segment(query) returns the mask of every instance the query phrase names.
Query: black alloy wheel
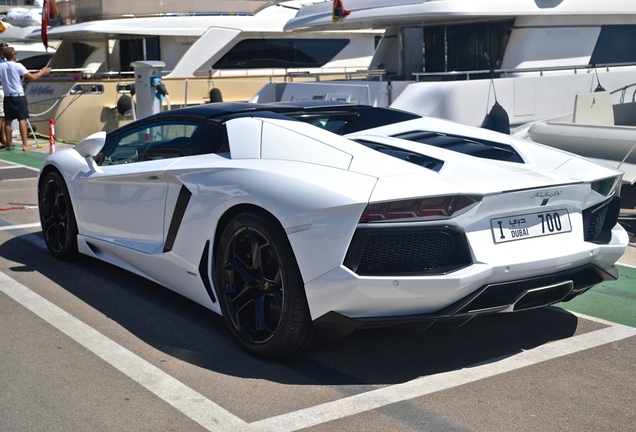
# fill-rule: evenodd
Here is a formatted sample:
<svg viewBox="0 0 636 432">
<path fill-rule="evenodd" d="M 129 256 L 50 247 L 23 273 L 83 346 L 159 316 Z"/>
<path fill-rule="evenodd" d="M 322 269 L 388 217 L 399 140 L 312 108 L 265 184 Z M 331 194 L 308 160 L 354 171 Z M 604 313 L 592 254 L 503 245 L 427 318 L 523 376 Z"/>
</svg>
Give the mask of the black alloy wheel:
<svg viewBox="0 0 636 432">
<path fill-rule="evenodd" d="M 268 215 L 250 211 L 239 214 L 230 221 L 221 237 L 215 261 L 216 285 L 224 319 L 230 330 L 241 346 L 251 354 L 261 357 L 282 357 L 294 354 L 304 349 L 312 339 L 311 322 L 301 275 L 286 234 L 277 221 Z"/>
<path fill-rule="evenodd" d="M 68 260 L 74 258 L 78 254 L 77 237 L 77 226 L 68 190 L 64 181 L 60 174 L 55 171 L 50 171 L 45 176 L 39 187 L 39 211 L 42 230 L 47 247 L 52 255 L 56 258 L 62 260 Z"/>
</svg>

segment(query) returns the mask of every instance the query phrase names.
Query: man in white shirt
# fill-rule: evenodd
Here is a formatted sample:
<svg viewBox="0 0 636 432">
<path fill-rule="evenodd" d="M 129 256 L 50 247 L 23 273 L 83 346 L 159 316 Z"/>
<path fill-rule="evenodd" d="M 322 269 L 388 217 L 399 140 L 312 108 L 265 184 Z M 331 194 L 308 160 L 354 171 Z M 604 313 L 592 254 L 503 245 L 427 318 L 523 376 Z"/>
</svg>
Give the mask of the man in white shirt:
<svg viewBox="0 0 636 432">
<path fill-rule="evenodd" d="M 4 97 L 4 93 L 3 88 L 0 81 L 0 143 L 3 148 L 7 140 L 5 139 L 4 130 L 5 118 L 3 104 Z M 9 45 L 5 43 L 0 43 L 0 63 L 3 63 L 5 60 L 3 52 L 6 47 Z"/>
<path fill-rule="evenodd" d="M 16 118 L 19 122 L 19 129 L 22 141 L 23 149 L 25 152 L 31 150 L 28 144 L 27 137 L 27 129 L 26 122 L 29 116 L 28 105 L 21 79 L 23 77 L 30 81 L 37 79 L 43 75 L 50 72 L 51 68 L 45 67 L 36 73 L 31 73 L 20 63 L 16 63 L 17 53 L 11 46 L 4 49 L 5 62 L 0 64 L 0 82 L 2 82 L 4 93 L 4 100 L 5 122 L 4 128 L 6 140 L 5 148 L 10 149 L 11 143 L 11 122 Z"/>
</svg>

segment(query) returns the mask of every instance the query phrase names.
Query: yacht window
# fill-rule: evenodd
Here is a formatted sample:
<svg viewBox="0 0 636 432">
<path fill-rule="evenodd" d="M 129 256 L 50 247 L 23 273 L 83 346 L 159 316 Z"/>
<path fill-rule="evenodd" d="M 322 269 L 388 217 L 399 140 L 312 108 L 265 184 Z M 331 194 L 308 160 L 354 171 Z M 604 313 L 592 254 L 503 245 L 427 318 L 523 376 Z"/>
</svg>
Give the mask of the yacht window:
<svg viewBox="0 0 636 432">
<path fill-rule="evenodd" d="M 602 26 L 600 34 L 589 64 L 633 63 L 636 62 L 636 45 L 630 42 L 636 40 L 636 26 L 632 25 L 608 25 Z"/>
<path fill-rule="evenodd" d="M 424 38 L 424 63 L 423 67 L 425 72 L 443 72 L 447 70 L 446 63 L 446 27 L 431 27 L 425 29 Z"/>
<path fill-rule="evenodd" d="M 137 39 L 120 40 L 120 62 L 122 71 L 131 71 L 134 69 L 129 65 L 133 62 L 143 60 L 160 60 L 159 37 L 147 37 L 149 38 Z"/>
<path fill-rule="evenodd" d="M 496 69 L 501 67 L 506 47 L 514 22 L 514 20 L 502 22 L 470 24 L 449 26 L 433 26 L 424 28 L 424 61 L 423 68 L 425 72 L 471 71 Z M 450 79 L 465 79 L 465 76 L 449 78 Z"/>
<path fill-rule="evenodd" d="M 286 68 L 321 67 L 332 59 L 349 43 L 349 39 L 255 39 L 241 41 L 237 44 L 217 62 L 213 65 L 213 69 L 240 69 L 263 68 Z"/>
<path fill-rule="evenodd" d="M 24 59 L 18 60 L 29 70 L 36 70 L 41 69 L 46 66 L 49 62 L 53 55 L 54 54 L 48 53 L 46 54 L 36 55 Z"/>
<path fill-rule="evenodd" d="M 73 43 L 71 52 L 72 58 L 72 68 L 82 68 L 88 57 L 97 49 L 93 46 L 85 43 Z"/>
<path fill-rule="evenodd" d="M 472 70 L 480 70 L 489 69 L 489 63 L 484 54 L 490 55 L 489 51 L 488 36 L 488 24 L 474 24 L 476 25 L 452 26 L 447 27 L 446 38 L 448 50 L 447 51 L 447 70 L 453 71 Z"/>
<path fill-rule="evenodd" d="M 145 48 L 144 46 L 145 53 L 145 60 L 160 60 L 160 44 L 159 37 L 148 37 L 144 39 Z"/>
</svg>

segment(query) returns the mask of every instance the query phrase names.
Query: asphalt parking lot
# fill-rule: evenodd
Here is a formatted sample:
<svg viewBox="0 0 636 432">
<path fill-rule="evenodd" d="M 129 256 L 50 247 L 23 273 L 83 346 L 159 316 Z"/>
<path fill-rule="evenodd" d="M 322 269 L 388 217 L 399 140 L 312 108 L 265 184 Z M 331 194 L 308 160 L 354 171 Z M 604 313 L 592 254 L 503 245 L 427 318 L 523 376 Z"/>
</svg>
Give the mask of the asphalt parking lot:
<svg viewBox="0 0 636 432">
<path fill-rule="evenodd" d="M 633 246 L 622 261 L 620 282 L 602 285 L 563 307 L 552 307 L 521 313 L 477 318 L 460 327 L 450 323 L 435 325 L 420 335 L 389 329 L 364 331 L 300 357 L 278 362 L 257 360 L 243 353 L 233 342 L 220 317 L 181 296 L 126 271 L 86 257 L 70 264 L 56 261 L 47 253 L 38 224 L 35 169 L 45 156 L 12 153 L 0 160 L 0 210 L 0 431 L 472 431 L 538 431 L 542 430 L 605 431 L 635 431 L 636 417 L 636 259 Z M 34 166 L 31 170 L 15 163 Z"/>
</svg>

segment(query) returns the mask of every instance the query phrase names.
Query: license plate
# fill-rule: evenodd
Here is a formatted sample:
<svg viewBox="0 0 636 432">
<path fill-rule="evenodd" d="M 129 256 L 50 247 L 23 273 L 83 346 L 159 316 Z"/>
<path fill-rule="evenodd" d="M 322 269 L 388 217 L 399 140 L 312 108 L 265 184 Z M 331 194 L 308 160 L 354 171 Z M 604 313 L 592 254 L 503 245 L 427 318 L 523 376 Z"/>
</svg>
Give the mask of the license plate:
<svg viewBox="0 0 636 432">
<path fill-rule="evenodd" d="M 491 224 L 495 243 L 500 243 L 569 232 L 572 230 L 568 211 L 564 209 L 545 212 L 519 215 L 504 218 L 492 219 Z"/>
</svg>

